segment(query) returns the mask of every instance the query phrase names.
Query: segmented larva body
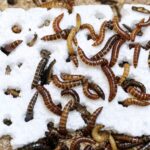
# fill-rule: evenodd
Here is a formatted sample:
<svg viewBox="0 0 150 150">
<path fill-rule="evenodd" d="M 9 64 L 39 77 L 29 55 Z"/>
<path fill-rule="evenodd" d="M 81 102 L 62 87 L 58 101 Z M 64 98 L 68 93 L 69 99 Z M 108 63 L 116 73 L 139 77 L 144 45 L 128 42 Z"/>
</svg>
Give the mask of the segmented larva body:
<svg viewBox="0 0 150 150">
<path fill-rule="evenodd" d="M 127 92 L 131 94 L 131 95 L 135 97 L 139 100 L 150 100 L 150 94 L 147 94 L 142 92 L 135 87 L 131 86 L 130 85 L 127 89 Z"/>
<path fill-rule="evenodd" d="M 149 50 L 148 59 L 148 65 L 150 69 L 150 52 Z"/>
<path fill-rule="evenodd" d="M 22 40 L 18 40 L 14 41 L 12 43 L 6 44 L 5 44 L 3 48 L 4 48 L 5 51 L 10 53 L 11 52 L 16 48 L 18 47 L 16 46 L 18 46 L 24 41 Z"/>
<path fill-rule="evenodd" d="M 66 73 L 61 73 L 61 75 L 60 75 L 63 80 L 65 81 L 69 80 L 67 81 L 84 81 L 85 77 L 86 76 L 80 75 L 74 75 Z"/>
<path fill-rule="evenodd" d="M 132 6 L 132 10 L 143 13 L 148 14 L 150 14 L 150 10 L 147 9 L 143 7 L 140 7 Z"/>
<path fill-rule="evenodd" d="M 51 35 L 47 35 L 42 37 L 41 40 L 46 41 L 51 41 L 61 39 L 67 39 L 68 36 L 70 32 L 70 29 L 65 29 L 61 31 Z"/>
<path fill-rule="evenodd" d="M 82 24 L 80 27 L 81 31 L 83 29 L 88 29 L 90 33 L 90 35 L 93 41 L 94 40 L 95 41 L 97 37 L 97 36 L 95 32 L 94 28 L 91 24 L 85 23 L 86 24 Z"/>
<path fill-rule="evenodd" d="M 84 130 L 84 132 L 87 136 L 87 134 L 91 133 L 91 132 L 95 125 L 97 117 L 99 116 L 103 108 L 104 107 L 100 107 L 96 109 L 92 114 L 87 124 L 87 126 Z"/>
<path fill-rule="evenodd" d="M 62 2 L 58 1 L 49 1 L 51 2 L 47 2 L 40 5 L 39 7 L 50 9 L 53 8 L 64 8 L 68 9 L 69 12 L 72 12 L 72 7 L 67 3 L 60 1 Z"/>
<path fill-rule="evenodd" d="M 37 86 L 37 85 L 40 80 L 43 73 L 45 67 L 49 59 L 49 57 L 46 57 L 42 59 L 41 60 L 38 65 L 36 69 L 34 77 L 32 83 L 31 87 L 32 89 Z"/>
<path fill-rule="evenodd" d="M 119 20 L 117 16 L 114 16 L 113 21 L 113 25 L 114 29 L 122 38 L 126 40 L 130 40 L 130 35 L 119 26 Z"/>
<path fill-rule="evenodd" d="M 67 133 L 67 131 L 66 127 L 68 115 L 72 105 L 72 101 L 69 101 L 65 106 L 63 110 L 60 118 L 59 127 L 59 133 L 63 134 L 64 135 L 68 134 Z"/>
<path fill-rule="evenodd" d="M 125 80 L 128 76 L 130 71 L 130 64 L 129 63 L 125 63 L 123 67 L 124 67 L 124 71 L 120 79 L 119 80 L 119 85 L 121 85 Z"/>
<path fill-rule="evenodd" d="M 105 37 L 105 33 L 106 29 L 107 21 L 104 21 L 101 26 L 100 29 L 99 34 L 96 40 L 92 45 L 92 46 L 96 46 L 100 45 L 103 41 Z"/>
<path fill-rule="evenodd" d="M 72 142 L 70 146 L 70 150 L 77 150 L 79 145 L 82 143 L 86 143 L 95 144 L 95 143 L 91 138 L 81 137 L 77 137 L 79 138 L 75 138 Z"/>
<path fill-rule="evenodd" d="M 119 104 L 124 105 L 122 106 L 127 107 L 131 105 L 145 106 L 146 106 L 150 105 L 150 103 L 146 101 L 141 101 L 135 98 L 128 98 L 123 101 L 119 102 Z"/>
<path fill-rule="evenodd" d="M 121 46 L 124 44 L 125 40 L 121 39 L 117 41 L 114 45 L 112 51 L 111 58 L 109 66 L 112 67 L 116 64 L 118 57 Z"/>
<path fill-rule="evenodd" d="M 78 47 L 78 54 L 81 60 L 86 64 L 90 66 L 98 66 L 102 64 L 104 64 L 108 61 L 106 59 L 102 58 L 98 60 L 92 60 L 88 58 L 80 47 Z"/>
<path fill-rule="evenodd" d="M 139 32 L 139 30 L 140 32 L 142 27 L 140 26 L 138 26 L 138 24 L 143 23 L 144 23 L 144 19 L 143 18 L 136 26 L 133 30 L 130 35 L 130 40 L 133 41 L 134 41 L 136 37 Z"/>
<path fill-rule="evenodd" d="M 38 92 L 36 92 L 33 96 L 28 105 L 26 114 L 25 119 L 26 123 L 27 122 L 33 119 L 33 111 L 35 104 L 37 100 L 38 94 Z"/>
<path fill-rule="evenodd" d="M 53 82 L 55 85 L 56 86 L 59 88 L 66 89 L 68 89 L 81 85 L 82 82 L 80 81 L 72 81 L 66 82 L 68 81 L 64 82 L 60 81 L 57 75 L 53 75 L 52 79 L 53 77 Z"/>
<path fill-rule="evenodd" d="M 60 116 L 62 114 L 62 110 L 56 105 L 53 103 L 52 99 L 50 94 L 46 88 L 40 85 L 36 86 L 36 88 L 41 95 L 44 101 L 46 107 L 55 114 Z"/>
<path fill-rule="evenodd" d="M 59 25 L 61 21 L 64 16 L 64 13 L 63 13 L 59 15 L 54 19 L 53 24 L 53 28 L 56 33 L 59 32 L 63 31 L 62 30 Z"/>
<path fill-rule="evenodd" d="M 110 51 L 114 44 L 119 38 L 120 36 L 117 34 L 114 35 L 108 39 L 108 40 L 105 45 L 103 49 L 101 50 L 96 54 L 92 57 L 91 56 L 91 60 L 97 60 L 101 58 L 105 55 Z"/>
<path fill-rule="evenodd" d="M 78 67 L 79 64 L 78 61 L 76 54 L 72 55 L 70 55 L 70 58 L 76 67 Z"/>
<path fill-rule="evenodd" d="M 102 65 L 101 67 L 107 78 L 108 79 L 110 92 L 108 100 L 109 100 L 110 103 L 114 98 L 116 96 L 117 90 L 117 86 L 114 73 L 113 72 L 109 66 L 107 65 L 109 64 L 104 64 L 106 65 Z"/>
<path fill-rule="evenodd" d="M 141 144 L 137 143 L 117 143 L 117 147 L 120 149 L 126 149 L 135 148 L 137 146 Z M 141 149 L 137 149 L 135 150 L 139 150 Z"/>
<path fill-rule="evenodd" d="M 141 27 L 145 27 L 150 26 L 150 16 L 146 22 L 141 22 L 137 24 L 137 25 Z"/>
</svg>

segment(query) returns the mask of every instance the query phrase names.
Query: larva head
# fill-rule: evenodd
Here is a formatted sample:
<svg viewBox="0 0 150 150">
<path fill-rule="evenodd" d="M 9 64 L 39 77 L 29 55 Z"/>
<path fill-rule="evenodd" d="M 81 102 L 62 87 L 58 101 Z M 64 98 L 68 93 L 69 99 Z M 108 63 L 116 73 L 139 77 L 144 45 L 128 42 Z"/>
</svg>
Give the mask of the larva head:
<svg viewBox="0 0 150 150">
<path fill-rule="evenodd" d="M 31 113 L 27 113 L 25 118 L 25 122 L 27 122 L 33 119 L 33 114 Z"/>
</svg>

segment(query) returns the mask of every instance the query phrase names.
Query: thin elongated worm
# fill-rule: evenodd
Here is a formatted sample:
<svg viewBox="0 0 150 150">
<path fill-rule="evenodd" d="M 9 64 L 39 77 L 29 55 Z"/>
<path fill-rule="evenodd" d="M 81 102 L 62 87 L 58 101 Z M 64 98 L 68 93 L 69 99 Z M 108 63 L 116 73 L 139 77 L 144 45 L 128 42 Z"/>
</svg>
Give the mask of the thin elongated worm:
<svg viewBox="0 0 150 150">
<path fill-rule="evenodd" d="M 36 92 L 33 96 L 28 105 L 26 114 L 25 119 L 26 123 L 27 122 L 33 119 L 33 111 L 35 104 L 37 100 L 38 94 L 38 92 Z"/>
<path fill-rule="evenodd" d="M 81 24 L 81 17 L 79 13 L 77 13 L 76 16 L 76 25 L 77 31 L 79 31 Z"/>
<path fill-rule="evenodd" d="M 70 150 L 77 150 L 79 145 L 82 143 L 86 143 L 95 144 L 95 143 L 92 139 L 84 137 L 79 137 L 75 139 L 74 139 L 71 144 L 70 146 Z"/>
<path fill-rule="evenodd" d="M 150 16 L 146 22 L 141 22 L 137 24 L 138 26 L 142 27 L 146 27 L 150 26 Z"/>
<path fill-rule="evenodd" d="M 69 112 L 69 110 L 70 110 L 72 105 L 72 101 L 69 101 L 65 106 L 63 110 L 60 118 L 59 127 L 59 133 L 63 134 L 64 135 L 68 134 L 67 133 L 66 124 L 67 124 L 67 120 Z"/>
<path fill-rule="evenodd" d="M 132 10 L 143 13 L 148 14 L 150 14 L 150 10 L 147 9 L 143 7 L 132 6 Z"/>
<path fill-rule="evenodd" d="M 70 32 L 70 29 L 65 29 L 61 31 L 51 35 L 47 35 L 42 37 L 41 40 L 46 41 L 51 41 L 61 39 L 67 39 L 68 36 Z"/>
<path fill-rule="evenodd" d="M 105 37 L 105 34 L 107 21 L 104 21 L 101 26 L 100 29 L 99 34 L 96 40 L 92 45 L 92 46 L 96 46 L 100 45 L 103 41 Z"/>
<path fill-rule="evenodd" d="M 112 50 L 111 59 L 109 65 L 111 67 L 112 67 L 116 64 L 118 57 L 121 46 L 124 44 L 125 40 L 121 39 L 117 41 L 114 45 Z"/>
<path fill-rule="evenodd" d="M 85 23 L 86 24 L 82 24 L 80 27 L 81 30 L 86 29 L 88 29 L 90 33 L 90 35 L 93 41 L 94 40 L 95 41 L 97 37 L 97 36 L 95 32 L 94 28 L 91 24 Z"/>
<path fill-rule="evenodd" d="M 119 20 L 117 16 L 114 16 L 113 21 L 113 25 L 114 29 L 122 38 L 126 40 L 130 40 L 130 35 L 119 26 Z"/>
<path fill-rule="evenodd" d="M 36 87 L 36 88 L 41 95 L 44 101 L 45 106 L 52 112 L 55 114 L 60 116 L 62 114 L 62 110 L 59 108 L 61 107 L 59 107 L 53 103 L 52 99 L 50 94 L 46 88 L 40 85 L 39 85 L 37 86 Z"/>
<path fill-rule="evenodd" d="M 109 98 L 108 99 L 110 103 L 114 98 L 116 96 L 117 90 L 117 86 L 114 73 L 113 72 L 111 69 L 108 65 L 109 64 L 104 64 L 106 65 L 101 65 L 101 67 L 107 78 L 109 83 L 109 87 L 110 91 Z"/>
<path fill-rule="evenodd" d="M 37 85 L 40 80 L 43 73 L 45 67 L 49 59 L 49 55 L 48 57 L 46 57 L 42 59 L 41 60 L 38 65 L 36 69 L 34 77 L 32 83 L 31 87 L 32 89 L 37 86 Z"/>
<path fill-rule="evenodd" d="M 63 13 L 59 15 L 54 19 L 53 24 L 53 28 L 56 33 L 59 32 L 63 31 L 62 30 L 59 25 L 61 21 L 64 16 L 64 13 Z"/>
<path fill-rule="evenodd" d="M 145 106 L 146 106 L 150 105 L 150 103 L 146 101 L 141 101 L 135 98 L 128 98 L 123 101 L 117 102 L 120 104 L 124 106 L 125 107 L 127 107 L 131 105 Z"/>
<path fill-rule="evenodd" d="M 52 80 L 56 87 L 57 85 L 58 88 L 67 89 L 68 89 L 81 85 L 82 82 L 80 81 L 72 81 L 66 82 L 68 81 L 64 82 L 60 81 L 57 75 L 53 75 L 52 78 L 54 80 Z"/>
<path fill-rule="evenodd" d="M 78 47 L 78 54 L 81 60 L 86 64 L 90 66 L 98 66 L 106 63 L 108 61 L 106 59 L 102 58 L 98 60 L 92 60 L 88 58 L 80 47 Z"/>
<path fill-rule="evenodd" d="M 120 79 L 119 80 L 119 85 L 121 85 L 125 80 L 128 76 L 130 71 L 130 64 L 128 63 L 126 63 L 122 66 L 124 67 L 124 71 Z"/>
<path fill-rule="evenodd" d="M 117 34 L 114 35 L 108 39 L 108 40 L 105 45 L 102 49 L 103 50 L 101 50 L 96 54 L 92 57 L 91 56 L 91 60 L 97 60 L 101 58 L 105 55 L 110 51 L 114 44 L 119 38 L 120 36 Z"/>
</svg>

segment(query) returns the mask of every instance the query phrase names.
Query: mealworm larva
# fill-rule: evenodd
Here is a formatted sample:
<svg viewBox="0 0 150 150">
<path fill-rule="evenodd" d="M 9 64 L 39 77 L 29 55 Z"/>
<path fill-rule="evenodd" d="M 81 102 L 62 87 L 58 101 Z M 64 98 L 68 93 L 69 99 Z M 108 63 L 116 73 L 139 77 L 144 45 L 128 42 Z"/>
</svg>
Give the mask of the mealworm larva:
<svg viewBox="0 0 150 150">
<path fill-rule="evenodd" d="M 78 62 L 77 55 L 75 53 L 74 55 L 70 55 L 70 60 L 72 60 L 72 61 L 77 68 L 79 64 Z"/>
<path fill-rule="evenodd" d="M 109 66 L 107 65 L 109 64 L 104 64 L 106 65 L 102 65 L 101 67 L 107 78 L 108 79 L 110 92 L 108 100 L 109 100 L 110 103 L 114 98 L 116 96 L 117 90 L 117 86 L 114 73 L 113 72 Z"/>
<path fill-rule="evenodd" d="M 49 1 L 51 2 L 46 2 L 40 5 L 39 7 L 50 9 L 53 8 L 66 8 L 69 12 L 70 14 L 72 11 L 72 7 L 67 3 L 60 1 L 62 2 L 58 1 L 60 2 L 56 1 Z"/>
<path fill-rule="evenodd" d="M 126 63 L 122 66 L 124 67 L 124 71 L 120 79 L 119 80 L 119 85 L 121 85 L 125 80 L 128 76 L 130 71 L 130 64 L 128 63 Z"/>
<path fill-rule="evenodd" d="M 70 29 L 65 29 L 61 31 L 51 35 L 47 35 L 42 37 L 41 40 L 46 41 L 51 41 L 61 39 L 67 39 L 68 36 L 70 32 Z"/>
<path fill-rule="evenodd" d="M 3 48 L 4 50 L 5 51 L 9 53 L 12 52 L 16 47 L 17 49 L 17 45 L 18 46 L 24 41 L 22 40 L 17 40 L 15 41 L 14 41 L 8 44 L 5 44 Z"/>
<path fill-rule="evenodd" d="M 48 62 L 49 58 L 49 55 L 48 57 L 42 58 L 37 67 L 35 73 L 32 83 L 31 88 L 32 90 L 35 86 L 36 88 L 36 86 L 40 80 L 43 73 L 45 67 Z"/>
<path fill-rule="evenodd" d="M 134 48 L 134 53 L 133 60 L 134 68 L 136 68 L 138 64 L 139 57 L 141 49 L 141 45 L 138 43 L 134 43 L 136 44 L 130 44 L 129 46 L 130 50 L 133 46 Z"/>
<path fill-rule="evenodd" d="M 80 81 L 72 81 L 66 82 L 68 81 L 64 82 L 60 81 L 57 75 L 53 75 L 52 78 L 54 80 L 52 80 L 56 87 L 57 85 L 58 88 L 67 89 L 68 89 L 81 85 L 82 82 Z"/>
<path fill-rule="evenodd" d="M 67 134 L 66 123 L 67 125 L 67 120 L 69 112 L 70 109 L 72 105 L 72 101 L 69 101 L 65 106 L 63 110 L 60 118 L 59 127 L 59 133 L 62 133 L 60 134 L 66 135 Z"/>
<path fill-rule="evenodd" d="M 150 16 L 149 19 L 145 22 L 141 22 L 137 24 L 137 25 L 141 27 L 145 27 L 150 26 Z"/>
<path fill-rule="evenodd" d="M 92 132 L 92 136 L 93 138 L 96 142 L 100 143 L 108 141 L 109 137 L 109 133 L 106 131 L 100 131 L 103 127 L 104 129 L 104 125 L 97 125 L 93 128 Z"/>
<path fill-rule="evenodd" d="M 97 66 L 107 63 L 107 60 L 103 58 L 102 58 L 98 60 L 92 60 L 88 58 L 80 47 L 78 47 L 78 54 L 81 60 L 86 64 L 90 66 Z"/>
<path fill-rule="evenodd" d="M 76 150 L 80 147 L 77 147 L 82 143 L 86 143 L 95 144 L 95 143 L 92 139 L 84 137 L 77 137 L 79 138 L 75 138 L 72 142 L 70 146 L 70 150 Z"/>
<path fill-rule="evenodd" d="M 130 35 L 119 26 L 119 20 L 117 16 L 114 16 L 113 21 L 113 25 L 114 29 L 122 38 L 126 40 L 130 40 Z"/>
<path fill-rule="evenodd" d="M 63 31 L 62 30 L 59 25 L 61 21 L 64 16 L 64 13 L 63 13 L 59 15 L 54 19 L 53 24 L 53 28 L 56 33 L 59 32 Z"/>
<path fill-rule="evenodd" d="M 53 102 L 50 94 L 46 88 L 43 86 L 39 85 L 37 86 L 36 87 L 36 88 L 41 95 L 44 101 L 45 105 L 49 110 L 55 114 L 60 116 L 62 114 L 62 110 L 59 108 L 61 107 L 59 107 L 55 104 Z"/>
<path fill-rule="evenodd" d="M 76 16 L 76 25 L 77 31 L 79 31 L 81 24 L 81 17 L 79 13 L 77 13 Z"/>
<path fill-rule="evenodd" d="M 56 62 L 55 58 L 49 65 L 47 69 L 44 71 L 41 81 L 41 85 L 48 84 L 50 83 L 52 79 L 53 69 L 54 66 Z"/>
<path fill-rule="evenodd" d="M 95 125 L 97 117 L 99 116 L 103 108 L 104 107 L 100 107 L 96 109 L 92 114 L 88 121 L 87 126 L 84 130 L 83 132 L 87 135 L 87 134 L 91 133 L 91 132 Z"/>
<path fill-rule="evenodd" d="M 93 41 L 94 40 L 95 41 L 97 37 L 97 36 L 95 32 L 94 28 L 91 24 L 85 23 L 86 24 L 82 24 L 80 28 L 81 30 L 84 29 L 88 29 L 90 33 L 90 35 Z"/>
<path fill-rule="evenodd" d="M 35 32 L 33 39 L 26 44 L 30 47 L 32 47 L 34 45 L 38 37 L 38 36 Z"/>
<path fill-rule="evenodd" d="M 130 40 L 133 41 L 134 41 L 137 35 L 141 30 L 142 27 L 140 26 L 138 26 L 138 24 L 143 23 L 144 23 L 144 19 L 143 18 L 136 26 L 132 31 L 130 35 Z"/>
<path fill-rule="evenodd" d="M 150 100 L 150 94 L 147 94 L 142 92 L 135 87 L 131 86 L 130 86 L 127 88 L 127 92 L 138 99 L 139 100 Z"/>
<path fill-rule="evenodd" d="M 117 102 L 120 104 L 124 106 L 125 107 L 127 107 L 131 105 L 145 106 L 146 106 L 150 105 L 150 103 L 146 101 L 141 101 L 135 98 L 128 98 L 123 101 Z"/>
<path fill-rule="evenodd" d="M 91 56 L 91 60 L 97 60 L 101 58 L 105 55 L 110 51 L 114 44 L 119 38 L 120 36 L 117 34 L 114 35 L 108 39 L 108 40 L 105 45 L 102 49 L 103 50 L 101 50 L 96 54 L 92 57 Z"/>
<path fill-rule="evenodd" d="M 132 6 L 132 10 L 143 13 L 148 14 L 150 14 L 150 10 L 147 9 L 143 7 Z"/>
<path fill-rule="evenodd" d="M 92 46 L 96 46 L 100 45 L 103 41 L 105 37 L 105 34 L 107 21 L 104 21 L 101 26 L 100 29 L 99 34 L 96 40 L 92 45 Z"/>
<path fill-rule="evenodd" d="M 36 92 L 33 96 L 28 105 L 26 114 L 25 119 L 26 123 L 27 122 L 33 119 L 33 111 L 35 104 L 37 100 L 38 94 L 38 92 Z"/>
<path fill-rule="evenodd" d="M 118 57 L 121 46 L 125 43 L 125 40 L 121 39 L 117 41 L 114 45 L 112 49 L 111 59 L 109 65 L 111 67 L 112 67 L 116 64 Z"/>
<path fill-rule="evenodd" d="M 114 139 L 112 135 L 110 134 L 109 138 L 109 142 L 111 146 L 111 149 L 114 150 L 118 150 L 115 139 Z"/>
</svg>

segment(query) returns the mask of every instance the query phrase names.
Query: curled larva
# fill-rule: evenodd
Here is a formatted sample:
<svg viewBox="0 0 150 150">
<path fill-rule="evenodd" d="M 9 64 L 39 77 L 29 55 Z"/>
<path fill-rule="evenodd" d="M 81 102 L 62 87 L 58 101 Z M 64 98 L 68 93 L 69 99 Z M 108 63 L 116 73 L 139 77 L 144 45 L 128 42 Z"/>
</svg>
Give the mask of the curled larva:
<svg viewBox="0 0 150 150">
<path fill-rule="evenodd" d="M 81 137 L 77 137 L 79 138 L 75 138 L 72 142 L 70 146 L 70 150 L 76 150 L 80 147 L 77 147 L 82 143 L 86 143 L 95 144 L 95 143 L 91 138 Z"/>
<path fill-rule="evenodd" d="M 53 28 L 56 33 L 59 32 L 63 31 L 62 30 L 59 25 L 61 21 L 64 16 L 64 13 L 63 13 L 59 15 L 54 19 L 53 24 Z"/>
<path fill-rule="evenodd" d="M 103 50 L 101 50 L 96 54 L 92 57 L 91 56 L 91 60 L 97 60 L 101 58 L 105 55 L 110 51 L 114 44 L 120 37 L 118 34 L 114 34 L 116 35 L 111 36 L 108 40 L 105 45 L 102 49 Z"/>
<path fill-rule="evenodd" d="M 38 92 L 36 92 L 33 96 L 28 105 L 26 114 L 25 119 L 26 123 L 27 122 L 33 119 L 33 111 L 35 104 L 37 100 L 38 94 Z"/>
<path fill-rule="evenodd" d="M 98 60 L 92 60 L 88 58 L 80 47 L 78 47 L 78 54 L 81 60 L 86 64 L 90 66 L 98 66 L 102 64 L 104 64 L 108 61 L 106 59 L 102 58 Z"/>
<path fill-rule="evenodd" d="M 56 87 L 57 85 L 58 88 L 67 89 L 68 89 L 81 85 L 82 82 L 80 81 L 68 81 L 64 82 L 60 81 L 57 75 L 53 75 L 52 78 L 54 80 L 52 80 Z"/>
<path fill-rule="evenodd" d="M 96 40 L 92 45 L 92 46 L 96 46 L 100 45 L 103 41 L 105 37 L 105 34 L 107 21 L 104 21 L 101 26 L 100 29 L 99 34 Z"/>
<path fill-rule="evenodd" d="M 36 88 L 41 95 L 44 101 L 45 106 L 51 111 L 55 114 L 60 116 L 62 114 L 62 110 L 59 108 L 61 107 L 59 107 L 53 103 L 50 93 L 48 91 L 44 86 L 39 85 L 37 86 L 36 87 Z"/>
<path fill-rule="evenodd" d="M 60 118 L 59 127 L 59 133 L 63 134 L 64 135 L 68 134 L 67 133 L 67 131 L 66 127 L 68 115 L 72 105 L 72 101 L 69 101 L 65 106 L 63 110 Z"/>
<path fill-rule="evenodd" d="M 117 16 L 114 16 L 113 21 L 113 25 L 114 29 L 122 38 L 126 40 L 130 40 L 130 35 L 119 26 L 119 20 Z"/>
<path fill-rule="evenodd" d="M 150 103 L 146 101 L 141 101 L 135 98 L 128 98 L 123 101 L 120 101 L 119 104 L 124 105 L 122 106 L 127 107 L 131 105 L 143 106 L 147 106 L 150 105 Z"/>
</svg>

